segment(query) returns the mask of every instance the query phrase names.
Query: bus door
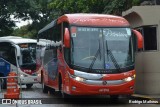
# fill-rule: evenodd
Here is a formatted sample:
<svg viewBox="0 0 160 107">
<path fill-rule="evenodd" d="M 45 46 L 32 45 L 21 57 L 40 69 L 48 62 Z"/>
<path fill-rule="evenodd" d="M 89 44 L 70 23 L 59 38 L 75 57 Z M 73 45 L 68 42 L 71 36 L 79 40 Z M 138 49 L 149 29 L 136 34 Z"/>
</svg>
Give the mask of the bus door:
<svg viewBox="0 0 160 107">
<path fill-rule="evenodd" d="M 48 64 L 50 59 L 50 55 L 48 55 L 49 51 L 47 47 L 43 48 L 42 49 L 43 52 L 41 53 L 44 53 L 44 55 L 42 59 L 43 73 L 43 80 L 45 84 L 48 84 Z"/>
<path fill-rule="evenodd" d="M 48 64 L 48 79 L 49 77 L 48 81 L 49 79 L 49 83 L 51 86 L 55 86 L 56 84 L 56 80 L 57 82 L 56 78 L 58 73 L 58 65 L 57 52 L 57 47 L 53 47 L 55 46 L 51 47 L 52 48 L 50 52 L 50 55 L 51 59 Z"/>
</svg>

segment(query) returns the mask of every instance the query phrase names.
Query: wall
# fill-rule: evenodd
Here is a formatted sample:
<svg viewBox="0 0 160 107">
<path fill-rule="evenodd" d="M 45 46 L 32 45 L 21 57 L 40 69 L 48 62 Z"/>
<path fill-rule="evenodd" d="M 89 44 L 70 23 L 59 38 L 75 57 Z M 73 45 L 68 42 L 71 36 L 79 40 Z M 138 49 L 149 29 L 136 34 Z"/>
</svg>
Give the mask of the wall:
<svg viewBox="0 0 160 107">
<path fill-rule="evenodd" d="M 157 27 L 157 45 L 158 49 L 153 51 L 145 51 L 136 53 L 136 75 L 135 93 L 140 94 L 149 94 L 147 95 L 154 94 L 159 94 L 160 96 L 160 43 L 160 39 L 159 35 L 160 29 L 160 6 L 135 6 L 130 9 L 122 13 L 123 17 L 127 19 L 131 25 L 132 28 L 136 28 L 138 27 L 152 25 L 156 25 Z"/>
<path fill-rule="evenodd" d="M 160 52 L 141 52 L 136 54 L 136 78 L 135 93 L 142 94 L 160 94 Z"/>
</svg>

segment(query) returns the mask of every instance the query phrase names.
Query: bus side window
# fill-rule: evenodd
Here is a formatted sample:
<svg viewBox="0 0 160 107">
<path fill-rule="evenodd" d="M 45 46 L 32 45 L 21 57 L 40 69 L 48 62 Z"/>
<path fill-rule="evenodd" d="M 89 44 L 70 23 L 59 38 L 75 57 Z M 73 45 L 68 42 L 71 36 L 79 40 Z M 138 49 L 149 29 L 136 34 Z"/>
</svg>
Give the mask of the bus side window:
<svg viewBox="0 0 160 107">
<path fill-rule="evenodd" d="M 9 43 L 0 43 L 1 48 L 0 49 L 0 57 L 1 57 L 10 63 L 14 65 L 16 65 L 16 58 L 15 51 L 15 47 L 11 46 L 11 44 Z"/>
</svg>

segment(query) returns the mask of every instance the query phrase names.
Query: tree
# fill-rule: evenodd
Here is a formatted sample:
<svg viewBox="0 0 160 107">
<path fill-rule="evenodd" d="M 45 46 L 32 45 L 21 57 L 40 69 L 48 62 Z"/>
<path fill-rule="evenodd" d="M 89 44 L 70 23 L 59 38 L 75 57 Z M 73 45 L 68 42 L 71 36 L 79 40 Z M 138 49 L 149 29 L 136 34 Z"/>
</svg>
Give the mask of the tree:
<svg viewBox="0 0 160 107">
<path fill-rule="evenodd" d="M 14 29 L 12 28 L 15 27 L 15 22 L 11 17 L 12 14 L 14 17 L 15 18 L 22 18 L 20 19 L 25 20 L 29 19 L 33 20 L 33 23 L 31 27 L 30 25 L 30 29 L 32 28 L 38 30 L 48 23 L 51 19 L 52 14 L 53 14 L 51 9 L 47 8 L 49 0 L 2 0 L 0 3 L 0 36 L 8 35 L 11 34 Z"/>
<path fill-rule="evenodd" d="M 141 0 L 75 0 L 77 1 L 73 0 L 53 0 L 47 5 L 49 5 L 48 7 L 55 10 L 55 14 L 58 16 L 63 15 L 61 14 L 72 13 L 99 13 L 121 15 L 122 11 L 123 11 L 131 7 L 133 6 L 131 5 L 135 5 L 139 4 L 139 1 Z"/>
<path fill-rule="evenodd" d="M 11 15 L 13 15 L 15 19 L 16 18 L 20 18 L 23 20 L 31 19 L 34 22 L 30 25 L 29 25 L 27 29 L 30 31 L 34 30 L 34 32 L 37 32 L 52 20 L 55 19 L 60 16 L 67 13 L 97 13 L 110 14 L 121 15 L 121 12 L 129 8 L 133 5 L 137 5 L 139 2 L 139 0 L 1 0 L 0 5 L 0 31 L 0 36 L 8 35 L 11 34 L 14 29 L 12 28 L 15 26 L 15 22 L 12 18 L 11 20 Z M 36 37 L 36 33 L 30 33 L 33 34 L 31 37 Z M 15 33 L 14 31 L 13 35 Z M 17 29 L 20 30 L 22 29 Z"/>
<path fill-rule="evenodd" d="M 11 13 L 9 12 L 7 4 L 5 0 L 2 0 L 0 3 L 0 36 L 6 35 L 11 33 L 13 31 L 12 27 L 16 25 L 14 23 L 10 18 Z"/>
<path fill-rule="evenodd" d="M 104 0 L 105 7 L 104 8 L 103 13 L 113 14 L 116 15 L 120 15 L 121 17 L 122 12 L 130 8 L 134 5 L 139 5 L 140 0 Z"/>
<path fill-rule="evenodd" d="M 35 29 L 30 29 L 30 26 L 32 25 L 27 25 L 23 26 L 20 28 L 15 29 L 12 34 L 14 36 L 18 36 L 26 38 L 36 38 L 37 32 Z"/>
<path fill-rule="evenodd" d="M 102 13 L 102 12 L 104 8 L 104 4 L 102 3 L 106 0 L 100 0 L 102 1 L 98 0 L 75 0 L 77 1 L 73 0 L 52 0 L 48 5 L 48 6 L 50 9 L 54 9 L 56 13 L 55 12 L 56 16 L 58 16 L 69 13 Z"/>
</svg>

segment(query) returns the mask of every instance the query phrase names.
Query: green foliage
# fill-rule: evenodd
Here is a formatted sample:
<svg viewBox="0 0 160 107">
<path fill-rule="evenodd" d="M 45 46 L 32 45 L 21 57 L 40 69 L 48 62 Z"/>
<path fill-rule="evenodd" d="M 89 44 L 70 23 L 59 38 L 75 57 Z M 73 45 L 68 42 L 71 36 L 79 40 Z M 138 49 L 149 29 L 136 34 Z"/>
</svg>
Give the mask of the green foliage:
<svg viewBox="0 0 160 107">
<path fill-rule="evenodd" d="M 49 8 L 55 10 L 55 15 L 58 16 L 69 13 L 99 13 L 110 14 L 121 15 L 122 11 L 126 10 L 127 9 L 132 7 L 132 5 L 136 5 L 138 4 L 140 0 L 75 0 L 77 1 L 73 0 L 52 0 L 48 5 Z"/>
<path fill-rule="evenodd" d="M 15 28 L 15 22 L 12 18 L 11 20 L 11 15 L 14 15 L 14 18 L 21 18 L 23 20 L 31 19 L 33 22 L 32 28 L 37 32 L 40 29 L 45 25 L 51 20 L 52 20 L 53 12 L 52 10 L 48 8 L 48 4 L 49 0 L 2 0 L 0 3 L 0 36 L 10 35 L 12 33 L 13 29 L 14 26 Z"/>
<path fill-rule="evenodd" d="M 38 32 L 34 29 L 29 28 L 32 26 L 30 25 L 25 25 L 27 26 L 23 26 L 20 28 L 15 29 L 12 34 L 14 36 L 20 36 L 26 38 L 35 38 L 37 33 Z"/>
<path fill-rule="evenodd" d="M 104 0 L 105 7 L 104 8 L 103 13 L 113 14 L 117 15 L 121 15 L 122 11 L 124 11 L 130 8 L 134 5 L 139 5 L 140 1 L 141 0 Z"/>
<path fill-rule="evenodd" d="M 4 0 L 5 1 L 1 1 L 0 4 L 0 36 L 3 36 L 9 34 L 14 30 L 12 28 L 15 24 L 14 23 L 10 18 L 11 13 L 9 11 L 10 7 L 9 9 L 9 6 L 7 6 L 7 2 Z"/>
<path fill-rule="evenodd" d="M 138 5 L 140 0 L 1 0 L 0 5 L 0 36 L 8 35 L 12 35 L 10 34 L 26 37 L 36 38 L 36 36 L 37 32 L 52 20 L 64 14 L 71 13 L 97 13 L 110 14 L 121 15 L 121 12 L 129 8 L 133 5 Z M 26 26 L 14 30 L 13 27 L 15 27 L 15 21 L 9 17 L 14 14 L 14 18 L 20 18 L 23 20 L 31 19 L 34 22 L 30 25 Z"/>
<path fill-rule="evenodd" d="M 58 16 L 69 13 L 102 13 L 104 5 L 103 2 L 105 1 L 101 0 L 102 1 L 98 0 L 75 0 L 77 1 L 73 0 L 52 0 L 48 5 L 48 6 L 50 9 L 54 9 L 56 11 L 56 15 Z"/>
<path fill-rule="evenodd" d="M 138 5 L 140 4 L 140 0 L 132 0 L 132 4 L 133 6 Z"/>
</svg>

